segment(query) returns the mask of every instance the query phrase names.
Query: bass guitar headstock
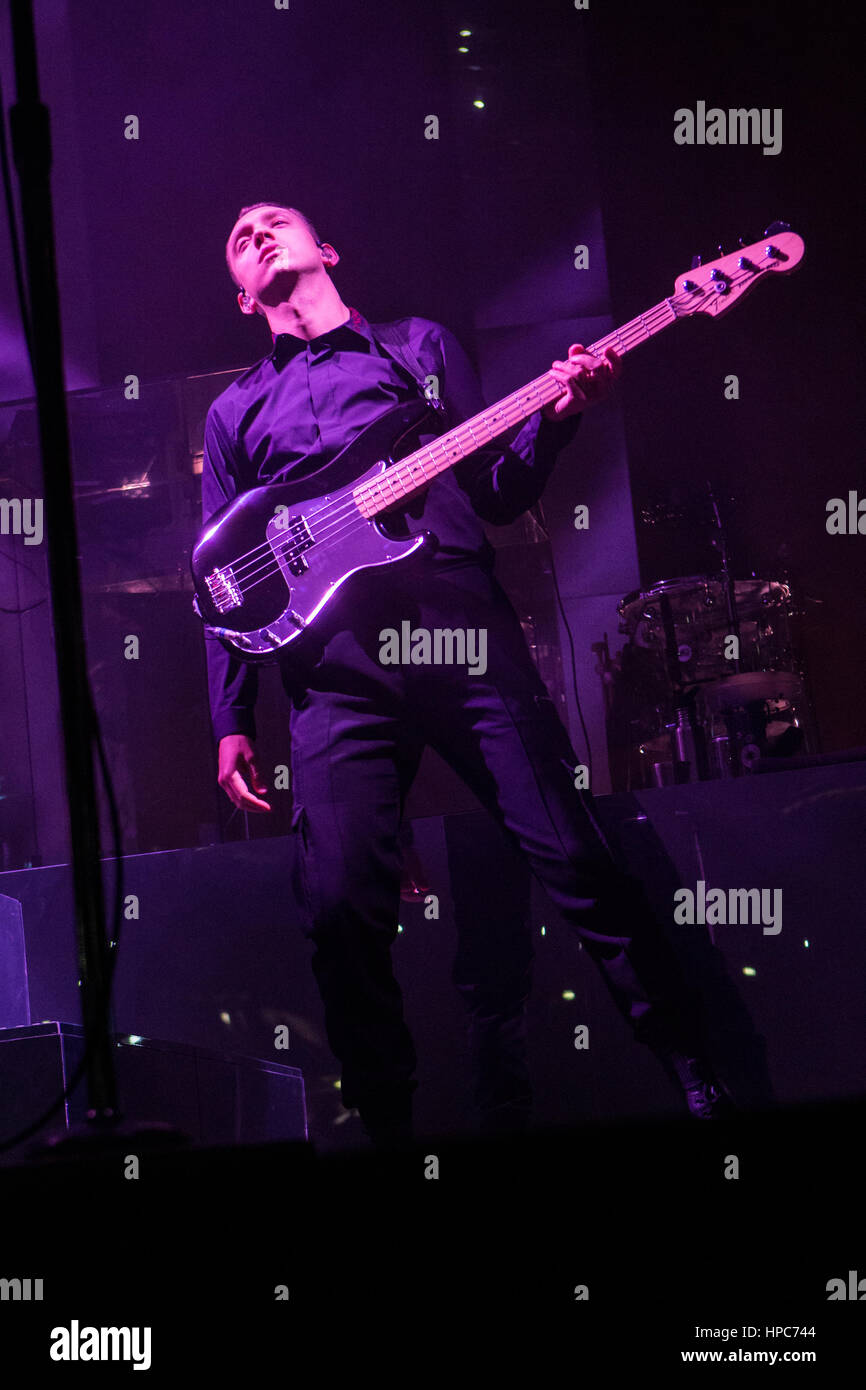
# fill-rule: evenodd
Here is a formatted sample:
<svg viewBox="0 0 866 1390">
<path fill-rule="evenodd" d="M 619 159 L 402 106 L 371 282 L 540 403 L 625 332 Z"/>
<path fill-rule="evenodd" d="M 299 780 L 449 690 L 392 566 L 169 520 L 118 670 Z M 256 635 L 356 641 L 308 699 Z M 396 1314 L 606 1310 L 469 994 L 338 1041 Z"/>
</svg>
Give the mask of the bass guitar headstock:
<svg viewBox="0 0 866 1390">
<path fill-rule="evenodd" d="M 716 317 L 726 312 L 761 280 L 771 276 L 789 273 L 798 267 L 805 255 L 805 243 L 799 235 L 790 231 L 787 223 L 775 222 L 768 227 L 762 240 L 746 246 L 741 243 L 737 249 L 706 264 L 696 257 L 691 268 L 677 277 L 674 293 L 668 301 L 679 318 L 699 313 L 706 313 Z"/>
</svg>

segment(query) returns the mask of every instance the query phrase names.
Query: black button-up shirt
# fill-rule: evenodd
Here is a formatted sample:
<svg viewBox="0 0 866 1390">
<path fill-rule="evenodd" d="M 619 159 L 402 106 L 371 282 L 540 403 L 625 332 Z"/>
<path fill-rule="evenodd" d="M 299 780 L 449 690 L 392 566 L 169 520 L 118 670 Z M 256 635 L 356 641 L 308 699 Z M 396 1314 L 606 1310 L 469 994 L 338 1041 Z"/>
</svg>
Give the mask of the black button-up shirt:
<svg viewBox="0 0 866 1390">
<path fill-rule="evenodd" d="M 211 405 L 205 425 L 202 494 L 202 524 L 241 491 L 275 481 L 300 480 L 333 460 L 369 422 L 394 405 L 420 397 L 414 378 L 378 345 L 373 327 L 353 308 L 347 322 L 309 341 L 288 333 L 275 335 L 273 352 L 242 374 Z M 431 558 L 431 567 L 476 563 L 491 571 L 494 555 L 479 518 L 494 524 L 509 524 L 539 499 L 560 451 L 573 438 L 581 416 L 550 422 L 538 411 L 527 419 L 509 446 L 482 448 L 434 480 L 406 520 L 410 532 L 428 528 L 439 538 L 439 548 Z M 486 408 L 478 378 L 459 342 L 446 327 L 424 318 L 412 317 L 398 321 L 419 364 L 438 381 L 438 396 L 448 408 L 451 428 Z M 255 738 L 254 706 L 258 689 L 258 669 L 229 653 L 216 638 L 206 637 L 209 697 L 215 739 L 237 732 Z"/>
</svg>

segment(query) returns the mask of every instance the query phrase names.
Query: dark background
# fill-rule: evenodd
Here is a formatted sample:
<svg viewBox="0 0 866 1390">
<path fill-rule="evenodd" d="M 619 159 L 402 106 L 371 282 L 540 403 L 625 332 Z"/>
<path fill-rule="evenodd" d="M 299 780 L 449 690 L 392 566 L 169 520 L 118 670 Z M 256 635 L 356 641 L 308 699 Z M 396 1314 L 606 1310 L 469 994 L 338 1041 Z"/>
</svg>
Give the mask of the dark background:
<svg viewBox="0 0 866 1390">
<path fill-rule="evenodd" d="M 241 205 L 269 198 L 298 205 L 340 252 L 339 292 L 374 322 L 413 312 L 447 323 L 477 359 L 489 400 L 544 369 L 580 332 L 588 342 L 668 295 L 697 251 L 707 260 L 783 218 L 807 241 L 806 261 L 796 274 L 758 291 L 722 321 L 682 323 L 628 359 L 614 403 L 591 414 L 545 495 L 545 513 L 580 655 L 615 616 L 617 599 L 635 585 L 715 566 L 698 513 L 705 478 L 725 496 L 735 574 L 775 579 L 788 569 L 809 597 L 808 653 L 824 749 L 864 744 L 864 536 L 827 536 L 826 501 L 866 487 L 863 475 L 859 234 L 862 221 L 861 50 L 854 12 L 833 6 L 691 6 L 594 0 L 585 13 L 568 4 L 302 3 L 283 11 L 233 0 L 83 4 L 49 0 L 38 7 L 40 66 L 52 120 L 54 200 L 91 673 L 124 828 L 128 889 L 142 892 L 142 920 L 125 923 L 117 989 L 118 1025 L 237 1053 L 269 1055 L 275 1019 L 290 1019 L 315 1134 L 342 1142 L 336 1073 L 288 887 L 288 796 L 272 819 L 240 816 L 218 788 L 205 694 L 203 645 L 182 568 L 199 520 L 196 460 L 207 403 L 234 373 L 270 350 L 267 324 L 241 316 L 224 262 L 224 241 Z M 860 896 L 855 866 L 860 774 L 856 766 L 643 793 L 621 810 L 661 892 L 655 837 L 671 851 L 680 882 L 785 883 L 786 929 L 779 943 L 747 928 L 723 939 L 729 970 L 761 1036 L 783 1101 L 855 1091 L 858 1048 L 850 1044 Z M 422 922 L 420 905 L 405 903 L 395 956 L 420 1057 L 420 1127 L 456 1131 L 471 1117 L 461 1007 L 448 975 L 458 916 L 484 909 L 493 934 L 511 917 L 531 922 L 538 957 L 530 1029 L 541 1120 L 566 1122 L 622 1112 L 641 1115 L 673 1104 L 651 1059 L 634 1055 L 596 975 L 537 888 L 526 915 L 527 874 L 472 815 L 447 784 L 413 820 L 422 868 L 445 904 L 441 923 Z M 68 859 L 45 558 L 0 537 L 1 842 L 4 891 L 24 902 L 35 1019 L 75 1011 L 68 872 L 46 867 Z M 41 488 L 29 382 L 17 321 L 6 240 L 0 353 L 0 496 Z M 783 150 L 675 145 L 674 110 L 707 105 L 783 108 Z M 261 763 L 270 770 L 288 757 L 286 702 L 271 670 L 257 710 Z M 567 546 L 573 475 L 604 518 L 579 556 Z M 575 1075 L 574 1018 L 597 1025 L 601 1064 Z M 672 499 L 699 519 L 648 527 L 642 513 Z M 717 1014 L 732 1034 L 740 1021 L 730 981 Z M 138 496 L 111 490 L 147 470 L 152 486 Z M 143 382 L 140 404 L 124 402 L 122 384 L 131 372 Z M 574 274 L 574 244 L 590 245 L 591 271 Z M 141 660 L 121 660 L 121 640 L 137 633 Z M 122 139 L 128 113 L 141 120 L 140 141 Z M 5 100 L 13 91 L 8 51 L 0 52 Z M 740 400 L 723 399 L 727 374 L 739 376 Z M 440 116 L 439 140 L 422 138 L 429 113 Z M 581 694 L 588 706 L 595 677 L 583 665 Z M 456 53 L 461 27 L 472 29 L 468 56 Z"/>
<path fill-rule="evenodd" d="M 643 509 L 672 498 L 699 517 L 706 478 L 724 498 L 735 573 L 796 580 L 806 600 L 807 654 L 824 750 L 864 744 L 864 537 L 826 534 L 826 501 L 864 488 L 859 353 L 862 301 L 856 251 L 862 212 L 860 43 L 855 13 L 835 4 L 818 8 L 593 3 L 586 12 L 562 3 L 372 6 L 351 0 L 279 11 L 229 2 L 74 6 L 52 0 L 39 10 L 40 67 L 52 118 L 55 211 L 68 385 L 100 389 L 74 404 L 78 498 L 157 459 L 163 499 L 124 517 L 80 499 L 84 569 L 94 571 L 88 606 L 89 653 L 117 772 L 134 846 L 144 850 L 285 830 L 285 816 L 242 829 L 217 786 L 204 692 L 203 644 L 185 590 L 153 589 L 151 577 L 183 570 L 181 550 L 197 530 L 197 478 L 190 469 L 208 398 L 182 379 L 244 368 L 271 347 L 266 322 L 241 317 L 224 263 L 224 241 L 241 205 L 270 198 L 300 206 L 343 256 L 335 276 L 343 299 L 374 321 L 414 312 L 447 323 L 476 358 L 492 400 L 508 356 L 509 389 L 566 350 L 577 322 L 621 323 L 668 294 L 697 251 L 707 260 L 781 217 L 806 239 L 806 260 L 796 275 L 758 291 L 721 322 L 688 321 L 628 358 L 614 407 L 585 423 L 575 462 L 590 471 L 618 418 L 624 431 L 641 582 L 715 568 L 706 528 L 697 523 L 646 526 Z M 45 606 L 21 620 L 4 614 L 2 696 L 21 725 L 1 770 L 8 799 L 0 814 L 22 828 L 14 864 L 63 859 L 59 766 L 38 761 L 57 729 L 53 705 L 35 734 L 37 699 L 54 699 Z M 673 111 L 696 104 L 783 108 L 782 153 L 766 157 L 759 147 L 676 146 Z M 3 407 L 3 491 L 39 481 L 34 435 L 20 407 Z M 0 369 L 5 401 L 31 393 L 16 319 L 7 249 Z M 259 710 L 267 764 L 286 760 L 285 707 L 269 672 Z M 129 372 L 140 376 L 148 425 L 132 428 L 121 385 Z M 105 566 L 127 575 L 134 550 L 142 592 L 107 592 Z M 118 633 L 143 634 L 143 663 L 117 665 Z M 18 563 L 9 608 L 45 593 Z M 615 630 L 615 600 L 630 584 L 607 572 L 597 583 Z M 570 255 L 577 241 L 591 244 L 592 272 L 576 278 Z M 553 486 L 545 500 L 552 524 L 566 495 Z M 123 140 L 126 114 L 140 117 L 141 139 Z M 440 116 L 439 140 L 422 138 L 427 114 Z M 8 52 L 1 66 L 7 106 L 14 93 Z M 727 374 L 739 376 L 740 400 L 723 399 Z M 576 616 L 581 650 L 599 634 Z M 626 555 L 635 538 L 620 532 L 611 545 Z M 456 52 L 464 26 L 468 55 Z"/>
<path fill-rule="evenodd" d="M 414 311 L 447 323 L 473 348 L 472 308 L 522 260 L 530 270 L 540 234 L 587 171 L 598 180 L 613 317 L 620 323 L 666 294 L 697 251 L 707 260 L 783 218 L 807 240 L 807 260 L 795 279 L 763 291 L 718 326 L 701 320 L 674 328 L 662 342 L 632 356 L 621 389 L 635 504 L 677 486 L 695 490 L 706 476 L 735 495 L 731 540 L 740 571 L 775 576 L 785 562 L 814 599 L 809 652 L 825 749 L 862 742 L 864 722 L 853 693 L 864 679 L 863 546 L 859 538 L 826 535 L 826 501 L 866 484 L 862 462 L 863 393 L 855 389 L 863 307 L 851 245 L 862 222 L 862 90 L 857 13 L 843 6 L 592 4 L 585 13 L 544 0 L 535 5 L 336 5 L 255 15 L 236 5 L 136 6 L 130 14 L 100 4 L 74 13 L 74 35 L 83 73 L 101 72 L 98 100 L 77 106 L 90 177 L 93 278 L 99 297 L 100 379 L 107 384 L 128 369 L 132 320 L 135 364 L 144 377 L 238 366 L 270 348 L 267 325 L 240 319 L 223 263 L 224 238 L 241 204 L 263 198 L 292 199 L 343 254 L 338 281 L 343 298 L 376 320 Z M 775 157 L 753 147 L 675 145 L 672 112 L 699 99 L 719 106 L 783 108 L 783 145 Z M 705 550 L 693 534 L 637 529 L 643 582 L 706 568 Z M 140 113 L 146 138 L 122 161 L 103 133 L 123 104 Z M 588 108 L 595 129 L 595 148 L 577 148 L 573 134 Z M 440 140 L 419 140 L 419 118 L 440 112 Z M 732 371 L 740 378 L 740 401 L 725 401 L 721 382 Z M 472 29 L 469 56 L 460 60 L 453 37 L 461 27 Z M 483 114 L 468 104 L 475 85 L 485 93 Z"/>
<path fill-rule="evenodd" d="M 717 325 L 700 318 L 672 329 L 659 348 L 631 356 L 621 390 L 635 506 L 678 488 L 692 497 L 707 476 L 736 499 L 729 511 L 734 569 L 775 578 L 785 566 L 814 604 L 808 605 L 808 653 L 823 747 L 828 751 L 862 743 L 866 607 L 863 600 L 864 550 L 860 537 L 826 534 L 826 501 L 866 487 L 862 447 L 865 399 L 858 385 L 862 360 L 863 293 L 849 272 L 852 240 L 862 220 L 862 84 L 857 74 L 863 29 L 856 12 L 837 5 L 817 7 L 727 4 L 718 6 L 631 6 L 624 24 L 613 5 L 593 6 L 590 71 L 599 145 L 606 242 L 614 313 L 619 322 L 644 305 L 645 286 L 668 286 L 696 252 L 711 260 L 720 241 L 727 252 L 740 236 L 750 243 L 775 219 L 785 220 L 806 239 L 806 260 L 790 280 L 760 294 Z M 719 107 L 782 107 L 783 151 L 772 157 L 752 148 L 681 146 L 662 136 L 677 106 L 695 107 L 697 98 Z M 703 570 L 703 547 L 685 526 L 676 531 L 637 526 L 642 581 Z M 725 401 L 721 383 L 729 372 L 739 375 L 740 401 Z"/>
</svg>

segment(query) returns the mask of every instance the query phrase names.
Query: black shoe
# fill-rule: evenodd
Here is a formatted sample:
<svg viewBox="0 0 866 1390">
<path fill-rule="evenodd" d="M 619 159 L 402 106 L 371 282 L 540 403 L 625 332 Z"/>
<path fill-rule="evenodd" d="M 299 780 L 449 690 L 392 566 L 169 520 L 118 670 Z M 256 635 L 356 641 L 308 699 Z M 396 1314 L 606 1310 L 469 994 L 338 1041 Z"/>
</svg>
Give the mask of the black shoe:
<svg viewBox="0 0 866 1390">
<path fill-rule="evenodd" d="M 690 1056 L 664 1048 L 654 1048 L 655 1054 L 670 1078 L 684 1094 L 689 1114 L 698 1119 L 722 1120 L 740 1111 L 734 1101 L 726 1085 L 716 1076 L 712 1067 L 704 1056 Z"/>
<path fill-rule="evenodd" d="M 715 1077 L 710 1077 L 699 1084 L 685 1089 L 685 1096 L 690 1115 L 698 1119 L 723 1120 L 740 1112 L 724 1083 Z"/>
</svg>

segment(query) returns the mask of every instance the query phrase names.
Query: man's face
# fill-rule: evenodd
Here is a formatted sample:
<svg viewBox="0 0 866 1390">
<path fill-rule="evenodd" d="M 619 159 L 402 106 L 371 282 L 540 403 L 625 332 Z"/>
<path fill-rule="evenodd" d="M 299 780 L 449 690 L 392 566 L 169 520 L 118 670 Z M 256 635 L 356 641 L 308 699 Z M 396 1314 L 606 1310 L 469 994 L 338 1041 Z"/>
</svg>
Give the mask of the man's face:
<svg viewBox="0 0 866 1390">
<path fill-rule="evenodd" d="M 286 274 L 291 275 L 291 284 L 296 281 L 298 274 L 323 269 L 322 253 L 304 221 L 288 209 L 272 205 L 256 208 L 238 220 L 227 242 L 227 262 L 249 296 L 258 302 L 275 303 L 282 297 L 287 287 Z"/>
</svg>

